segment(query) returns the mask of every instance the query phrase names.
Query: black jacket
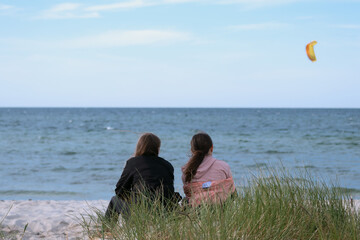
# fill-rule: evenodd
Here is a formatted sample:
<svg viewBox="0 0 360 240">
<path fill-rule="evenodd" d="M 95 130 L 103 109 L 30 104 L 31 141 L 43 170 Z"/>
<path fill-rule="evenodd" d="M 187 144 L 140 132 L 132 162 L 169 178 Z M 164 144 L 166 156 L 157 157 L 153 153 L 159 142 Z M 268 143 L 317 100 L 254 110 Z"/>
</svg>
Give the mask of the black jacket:
<svg viewBox="0 0 360 240">
<path fill-rule="evenodd" d="M 115 192 L 117 196 L 123 199 L 127 199 L 130 195 L 136 193 L 139 189 L 143 189 L 144 185 L 150 192 L 162 193 L 165 198 L 169 199 L 173 198 L 174 194 L 174 168 L 169 162 L 162 158 L 157 156 L 147 156 L 143 155 L 143 156 L 134 157 L 129 159 L 126 163 L 125 167 L 121 176 L 116 186 Z"/>
</svg>

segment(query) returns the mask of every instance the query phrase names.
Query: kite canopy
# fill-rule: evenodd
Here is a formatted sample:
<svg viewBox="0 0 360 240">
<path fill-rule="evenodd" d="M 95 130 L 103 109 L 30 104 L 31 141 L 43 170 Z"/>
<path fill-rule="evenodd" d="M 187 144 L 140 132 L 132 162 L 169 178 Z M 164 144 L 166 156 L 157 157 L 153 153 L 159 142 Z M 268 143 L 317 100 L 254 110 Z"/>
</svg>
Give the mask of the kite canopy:
<svg viewBox="0 0 360 240">
<path fill-rule="evenodd" d="M 310 43 L 306 45 L 306 52 L 308 57 L 312 62 L 316 61 L 316 58 L 314 50 L 314 45 L 318 44 L 317 43 L 317 41 L 314 41 L 310 42 Z"/>
</svg>

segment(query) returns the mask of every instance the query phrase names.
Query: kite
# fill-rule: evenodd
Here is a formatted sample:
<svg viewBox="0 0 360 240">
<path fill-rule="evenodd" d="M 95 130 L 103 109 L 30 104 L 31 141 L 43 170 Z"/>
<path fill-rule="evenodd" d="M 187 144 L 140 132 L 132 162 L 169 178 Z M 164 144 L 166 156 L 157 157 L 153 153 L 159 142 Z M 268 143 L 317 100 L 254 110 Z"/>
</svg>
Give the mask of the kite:
<svg viewBox="0 0 360 240">
<path fill-rule="evenodd" d="M 314 41 L 310 42 L 310 43 L 306 45 L 306 52 L 308 57 L 312 62 L 316 61 L 316 58 L 314 50 L 314 45 L 318 44 L 317 43 L 317 41 Z"/>
</svg>

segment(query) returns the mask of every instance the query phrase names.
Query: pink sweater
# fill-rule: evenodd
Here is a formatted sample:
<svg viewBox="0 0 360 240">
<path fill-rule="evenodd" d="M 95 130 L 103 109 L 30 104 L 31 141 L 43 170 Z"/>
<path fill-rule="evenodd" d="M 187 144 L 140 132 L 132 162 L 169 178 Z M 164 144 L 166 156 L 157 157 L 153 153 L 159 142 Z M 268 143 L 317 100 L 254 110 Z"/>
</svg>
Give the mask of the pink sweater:
<svg viewBox="0 0 360 240">
<path fill-rule="evenodd" d="M 213 181 L 222 180 L 230 178 L 232 178 L 232 176 L 229 165 L 226 162 L 213 158 L 212 155 L 207 155 L 202 162 L 197 170 L 197 171 L 191 182 L 202 182 Z M 184 174 L 185 166 L 182 167 L 182 180 L 185 185 L 185 176 Z"/>
</svg>

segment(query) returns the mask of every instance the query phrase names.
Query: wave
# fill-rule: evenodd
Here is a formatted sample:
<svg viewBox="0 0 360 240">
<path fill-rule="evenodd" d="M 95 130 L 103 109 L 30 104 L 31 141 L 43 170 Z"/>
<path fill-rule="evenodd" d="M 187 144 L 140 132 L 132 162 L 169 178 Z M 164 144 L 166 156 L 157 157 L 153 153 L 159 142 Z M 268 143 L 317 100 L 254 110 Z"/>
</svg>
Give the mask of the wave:
<svg viewBox="0 0 360 240">
<path fill-rule="evenodd" d="M 59 167 L 53 167 L 55 168 L 51 169 L 51 171 L 56 172 L 58 172 L 67 171 L 68 169 L 62 166 L 57 166 Z"/>
<path fill-rule="evenodd" d="M 82 167 L 79 167 L 74 169 L 70 170 L 73 172 L 82 172 L 86 170 L 86 169 Z"/>
<path fill-rule="evenodd" d="M 344 140 L 350 141 L 357 140 L 355 141 L 360 141 L 360 137 L 352 136 L 350 137 L 345 137 Z"/>
<path fill-rule="evenodd" d="M 270 154 L 290 154 L 295 152 L 292 151 L 281 151 L 273 150 L 269 150 L 263 153 Z"/>
<path fill-rule="evenodd" d="M 267 167 L 267 164 L 265 163 L 255 163 L 257 164 L 246 165 L 247 168 L 257 168 L 255 169 L 260 168 Z"/>
<path fill-rule="evenodd" d="M 86 168 L 82 167 L 74 168 L 70 169 L 63 166 L 59 166 L 52 168 L 51 171 L 56 172 L 63 172 L 67 171 L 74 172 L 82 172 L 86 171 Z"/>
<path fill-rule="evenodd" d="M 71 151 L 64 151 L 66 152 L 62 152 L 59 154 L 69 156 L 79 154 L 77 152 Z"/>
<path fill-rule="evenodd" d="M 320 142 L 318 143 L 317 144 L 317 145 L 332 146 L 330 145 L 338 146 L 342 145 L 349 146 L 357 146 L 360 144 L 357 142 Z"/>
<path fill-rule="evenodd" d="M 294 168 L 303 169 L 316 169 L 317 167 L 313 165 L 305 165 L 303 166 L 297 166 Z"/>
<path fill-rule="evenodd" d="M 272 150 L 262 151 L 258 151 L 254 152 L 249 150 L 250 149 L 246 149 L 241 151 L 242 153 L 257 154 L 292 154 L 295 152 L 291 151 L 284 151 Z"/>
</svg>

